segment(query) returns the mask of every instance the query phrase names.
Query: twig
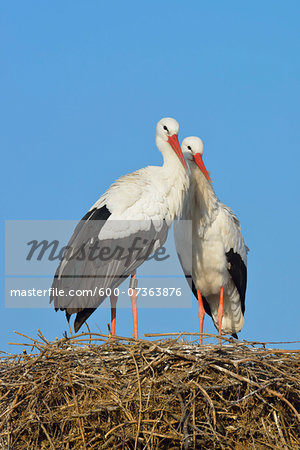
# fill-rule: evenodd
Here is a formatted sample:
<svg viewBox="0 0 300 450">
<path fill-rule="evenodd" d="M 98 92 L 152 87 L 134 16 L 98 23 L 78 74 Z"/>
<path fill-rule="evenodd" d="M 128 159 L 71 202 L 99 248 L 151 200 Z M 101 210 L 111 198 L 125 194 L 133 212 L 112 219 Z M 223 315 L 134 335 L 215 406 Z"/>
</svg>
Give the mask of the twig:
<svg viewBox="0 0 300 450">
<path fill-rule="evenodd" d="M 231 375 L 231 376 L 247 383 L 260 387 L 260 385 L 259 384 L 240 375 L 236 374 L 229 370 L 218 366 L 214 364 L 211 366 L 217 369 L 224 372 Z M 287 399 L 277 392 L 268 388 L 269 387 L 265 387 L 266 391 L 275 396 L 279 398 L 287 404 L 294 413 L 298 421 L 299 423 L 300 421 L 300 416 L 296 409 L 294 407 Z"/>
<path fill-rule="evenodd" d="M 281 439 L 282 439 L 284 445 L 284 449 L 287 450 L 288 450 L 285 439 L 284 440 L 284 436 L 280 427 L 279 424 L 278 418 L 275 410 L 273 410 L 273 414 L 275 421 L 277 429 Z"/>
<path fill-rule="evenodd" d="M 137 449 L 139 433 L 140 433 L 141 418 L 142 412 L 142 395 L 140 377 L 138 367 L 133 351 L 129 352 L 131 353 L 135 366 L 136 370 L 138 383 L 139 395 L 139 409 L 138 422 L 136 435 L 135 442 L 134 450 L 136 450 Z"/>
<path fill-rule="evenodd" d="M 49 435 L 46 429 L 40 419 L 38 415 L 36 413 L 35 415 L 37 418 L 40 424 L 40 425 L 44 432 L 46 437 L 47 437 L 48 440 L 52 450 L 55 450 L 55 447 L 52 440 Z"/>
</svg>

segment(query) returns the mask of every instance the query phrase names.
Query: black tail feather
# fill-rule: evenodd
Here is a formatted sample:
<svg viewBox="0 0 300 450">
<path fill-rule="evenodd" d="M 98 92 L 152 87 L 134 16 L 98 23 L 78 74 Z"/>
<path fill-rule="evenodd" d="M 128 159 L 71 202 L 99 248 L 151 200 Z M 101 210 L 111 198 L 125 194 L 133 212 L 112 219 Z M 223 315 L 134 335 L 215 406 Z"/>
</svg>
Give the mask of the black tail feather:
<svg viewBox="0 0 300 450">
<path fill-rule="evenodd" d="M 88 318 L 96 309 L 97 308 L 86 308 L 78 313 L 77 314 L 74 323 L 74 327 L 75 333 L 77 333 L 83 324 Z"/>
</svg>

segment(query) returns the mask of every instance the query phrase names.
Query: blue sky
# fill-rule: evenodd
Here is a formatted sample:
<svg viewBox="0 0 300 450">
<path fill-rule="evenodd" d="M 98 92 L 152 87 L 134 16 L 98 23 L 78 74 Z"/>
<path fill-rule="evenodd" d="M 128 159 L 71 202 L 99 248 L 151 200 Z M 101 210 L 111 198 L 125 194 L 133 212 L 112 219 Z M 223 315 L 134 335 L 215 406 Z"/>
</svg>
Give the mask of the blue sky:
<svg viewBox="0 0 300 450">
<path fill-rule="evenodd" d="M 154 145 L 155 123 L 164 116 L 176 117 L 180 124 L 180 140 L 189 135 L 199 135 L 205 143 L 204 161 L 211 173 L 218 196 L 236 212 L 241 221 L 245 240 L 250 249 L 248 264 L 248 285 L 245 322 L 240 338 L 252 340 L 277 341 L 299 339 L 299 242 L 300 214 L 299 207 L 300 129 L 299 125 L 300 63 L 299 2 L 270 0 L 245 2 L 235 1 L 127 1 L 66 1 L 36 2 L 28 1 L 1 2 L 0 11 L 1 92 L 0 147 L 2 151 L 1 198 L 1 235 L 4 243 L 4 221 L 8 219 L 80 219 L 93 203 L 117 177 L 145 166 L 161 164 L 161 156 Z M 7 342 L 16 340 L 13 329 L 34 336 L 39 327 L 50 340 L 61 336 L 66 328 L 64 314 L 47 309 L 9 309 L 4 306 L 4 247 L 1 249 L 1 313 L 0 350 L 9 350 Z M 140 309 L 139 314 L 140 332 L 198 331 L 196 302 L 192 309 L 168 310 Z M 91 317 L 89 324 L 92 330 L 106 332 L 110 310 L 100 310 Z M 129 336 L 132 331 L 131 310 L 122 309 L 118 315 L 117 332 Z M 215 332 L 208 317 L 205 322 L 205 331 Z"/>
</svg>

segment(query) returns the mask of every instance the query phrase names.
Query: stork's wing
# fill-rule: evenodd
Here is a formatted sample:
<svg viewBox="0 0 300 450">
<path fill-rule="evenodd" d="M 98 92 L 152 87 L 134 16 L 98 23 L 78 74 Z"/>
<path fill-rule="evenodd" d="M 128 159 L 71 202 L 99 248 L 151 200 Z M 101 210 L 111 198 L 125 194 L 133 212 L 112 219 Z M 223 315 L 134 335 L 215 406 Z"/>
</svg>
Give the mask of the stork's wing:
<svg viewBox="0 0 300 450">
<path fill-rule="evenodd" d="M 244 315 L 245 309 L 245 298 L 247 282 L 247 269 L 245 264 L 239 254 L 234 252 L 232 247 L 229 252 L 225 253 L 229 264 L 228 270 L 237 289 L 239 293 L 241 301 L 242 312 Z"/>
<path fill-rule="evenodd" d="M 228 263 L 228 270 L 235 285 L 239 293 L 241 301 L 241 304 L 243 315 L 245 310 L 245 297 L 247 282 L 247 255 L 248 249 L 244 242 L 243 237 L 241 233 L 240 224 L 237 218 L 230 208 L 222 204 L 221 205 L 222 209 L 218 217 L 218 220 L 224 244 L 226 256 Z"/>
<path fill-rule="evenodd" d="M 90 314 L 102 303 L 109 293 L 109 289 L 115 289 L 131 274 L 154 252 L 164 244 L 169 229 L 164 220 L 159 231 L 150 220 L 147 230 L 139 230 L 123 238 L 109 239 L 98 239 L 104 226 L 102 219 L 89 224 L 79 224 L 75 230 L 80 232 L 71 238 L 73 259 L 69 255 L 67 259 L 63 259 L 56 273 L 52 286 L 54 295 L 50 299 L 54 301 L 55 308 L 66 311 L 67 319 L 73 313 L 78 313 L 75 322 L 76 332 Z M 56 295 L 59 290 L 64 291 L 62 296 Z M 77 290 L 83 295 L 74 296 Z M 98 255 L 94 250 L 99 248 Z M 143 220 L 143 229 L 145 224 Z"/>
<path fill-rule="evenodd" d="M 239 254 L 245 265 L 247 265 L 247 254 L 249 250 L 244 241 L 241 231 L 240 223 L 238 219 L 231 209 L 225 205 L 220 202 L 220 209 L 217 218 L 218 225 L 221 232 L 226 254 L 232 248 L 234 252 Z"/>
<path fill-rule="evenodd" d="M 154 252 L 163 245 L 166 239 L 169 227 L 169 221 L 165 219 L 168 213 L 166 203 L 158 196 L 157 192 L 147 190 L 147 185 L 138 185 L 139 177 L 137 173 L 131 175 L 127 182 L 123 179 L 119 179 L 99 200 L 83 218 L 76 227 L 67 247 L 63 258 L 55 274 L 50 301 L 54 301 L 54 308 L 64 310 L 68 319 L 72 313 L 77 313 L 74 327 L 76 332 L 90 314 L 102 303 L 109 293 L 108 288 L 112 289 L 116 288 L 131 274 Z M 75 294 L 77 290 L 81 291 L 82 295 Z M 153 205 L 149 214 L 149 205 Z M 64 294 L 59 296 L 59 290 Z"/>
</svg>

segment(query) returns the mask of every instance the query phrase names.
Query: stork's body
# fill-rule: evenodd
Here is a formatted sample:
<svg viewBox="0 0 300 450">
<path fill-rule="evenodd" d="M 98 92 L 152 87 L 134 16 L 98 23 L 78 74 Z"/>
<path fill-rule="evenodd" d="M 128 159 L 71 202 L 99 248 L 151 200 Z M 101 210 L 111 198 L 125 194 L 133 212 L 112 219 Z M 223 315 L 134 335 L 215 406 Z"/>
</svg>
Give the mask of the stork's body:
<svg viewBox="0 0 300 450">
<path fill-rule="evenodd" d="M 181 222 L 176 222 L 174 229 L 176 246 L 184 272 L 191 281 L 191 287 L 199 303 L 200 332 L 203 332 L 204 311 L 212 316 L 213 321 L 220 334 L 230 334 L 234 335 L 242 329 L 244 322 L 245 298 L 247 275 L 247 250 L 240 229 L 240 223 L 232 210 L 219 201 L 214 191 L 202 160 L 203 144 L 199 138 L 191 137 L 183 140 L 182 149 L 190 170 L 190 186 L 184 202 L 182 219 L 192 221 L 191 236 L 185 233 Z M 185 251 L 191 244 L 192 238 L 192 262 Z"/>
<path fill-rule="evenodd" d="M 61 298 L 56 296 L 51 298 L 56 309 L 64 310 L 68 319 L 72 313 L 77 313 L 74 326 L 76 332 L 86 320 L 105 299 L 109 294 L 111 302 L 111 332 L 115 334 L 115 326 L 117 297 L 114 290 L 130 275 L 132 279 L 130 287 L 134 324 L 135 337 L 138 337 L 136 302 L 136 269 L 154 252 L 164 244 L 170 226 L 175 216 L 181 213 L 184 196 L 188 183 L 186 167 L 177 136 L 180 125 L 173 119 L 167 118 L 161 120 L 156 126 L 156 143 L 164 158 L 163 167 L 150 166 L 119 178 L 100 198 L 78 224 L 68 245 L 71 251 L 61 262 L 57 270 L 52 287 L 65 292 L 76 290 L 96 292 L 92 297 L 87 296 L 77 297 L 65 295 Z M 110 258 L 104 252 L 100 258 L 100 249 L 109 249 Z M 85 254 L 84 258 L 75 258 L 80 252 Z"/>
</svg>

